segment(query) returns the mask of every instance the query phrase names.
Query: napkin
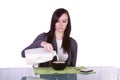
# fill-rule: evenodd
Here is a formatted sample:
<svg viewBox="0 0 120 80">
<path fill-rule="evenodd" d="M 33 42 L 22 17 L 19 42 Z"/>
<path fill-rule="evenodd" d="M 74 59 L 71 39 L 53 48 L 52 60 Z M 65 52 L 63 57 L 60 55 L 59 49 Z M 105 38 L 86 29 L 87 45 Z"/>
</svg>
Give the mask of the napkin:
<svg viewBox="0 0 120 80">
<path fill-rule="evenodd" d="M 36 48 L 32 49 L 29 49 L 25 50 L 25 54 L 26 58 L 25 58 L 28 65 L 37 65 L 35 64 L 46 62 L 51 61 L 56 54 L 56 51 L 52 50 L 54 51 L 47 51 L 43 49 L 45 48 Z"/>
</svg>

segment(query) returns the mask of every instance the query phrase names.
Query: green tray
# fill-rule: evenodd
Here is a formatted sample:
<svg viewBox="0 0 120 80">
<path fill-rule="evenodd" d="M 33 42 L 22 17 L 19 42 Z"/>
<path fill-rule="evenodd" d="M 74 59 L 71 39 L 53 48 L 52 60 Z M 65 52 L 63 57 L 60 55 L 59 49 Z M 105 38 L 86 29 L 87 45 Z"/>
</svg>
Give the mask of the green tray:
<svg viewBox="0 0 120 80">
<path fill-rule="evenodd" d="M 88 73 L 84 72 L 81 72 L 79 71 L 87 68 L 82 66 L 80 67 L 67 67 L 63 70 L 55 70 L 51 67 L 37 67 L 39 68 L 33 67 L 33 68 L 36 75 L 41 74 L 91 74 L 96 72 L 91 71 L 93 72 L 86 72 Z"/>
</svg>

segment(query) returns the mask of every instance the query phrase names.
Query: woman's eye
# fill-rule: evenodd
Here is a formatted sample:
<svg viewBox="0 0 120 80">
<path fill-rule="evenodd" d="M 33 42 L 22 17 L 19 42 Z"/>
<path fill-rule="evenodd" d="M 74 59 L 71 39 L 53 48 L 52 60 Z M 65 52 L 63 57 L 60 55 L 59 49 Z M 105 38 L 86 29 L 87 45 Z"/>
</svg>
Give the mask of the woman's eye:
<svg viewBox="0 0 120 80">
<path fill-rule="evenodd" d="M 66 23 L 68 21 L 63 21 L 63 23 Z"/>
</svg>

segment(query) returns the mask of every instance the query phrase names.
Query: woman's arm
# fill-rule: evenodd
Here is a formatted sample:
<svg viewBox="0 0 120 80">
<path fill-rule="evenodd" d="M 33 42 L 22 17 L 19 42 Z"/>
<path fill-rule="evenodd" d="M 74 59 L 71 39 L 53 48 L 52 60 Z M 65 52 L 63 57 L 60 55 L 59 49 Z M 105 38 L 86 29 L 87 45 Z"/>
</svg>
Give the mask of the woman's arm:
<svg viewBox="0 0 120 80">
<path fill-rule="evenodd" d="M 70 66 L 75 66 L 76 65 L 77 55 L 77 46 L 78 48 L 77 43 L 74 39 L 71 38 L 71 62 Z"/>
<path fill-rule="evenodd" d="M 26 49 L 30 49 L 35 48 L 42 47 L 41 44 L 42 41 L 46 41 L 47 39 L 47 33 L 43 33 L 39 35 L 38 35 L 36 39 L 34 40 L 32 44 L 31 44 L 23 50 L 21 54 L 23 58 L 24 56 L 25 58 L 25 51 Z"/>
</svg>

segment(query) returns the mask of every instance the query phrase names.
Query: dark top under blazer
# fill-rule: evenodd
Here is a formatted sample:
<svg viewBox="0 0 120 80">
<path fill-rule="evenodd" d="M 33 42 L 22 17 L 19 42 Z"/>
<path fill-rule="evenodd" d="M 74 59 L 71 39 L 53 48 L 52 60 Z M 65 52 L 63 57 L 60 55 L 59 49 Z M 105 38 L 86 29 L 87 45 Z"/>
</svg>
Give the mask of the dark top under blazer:
<svg viewBox="0 0 120 80">
<path fill-rule="evenodd" d="M 70 49 L 71 51 L 67 54 L 69 55 L 68 58 L 68 66 L 75 66 L 76 65 L 77 53 L 77 43 L 74 39 L 70 37 Z M 25 57 L 25 50 L 28 49 L 43 47 L 40 45 L 42 41 L 47 41 L 47 37 L 48 37 L 47 33 L 43 33 L 39 35 L 38 36 L 35 40 L 34 40 L 32 44 L 25 48 L 22 52 L 22 57 L 26 58 Z M 55 37 L 54 36 L 52 43 L 52 45 L 55 51 L 57 52 L 57 45 Z M 47 67 L 50 66 L 50 61 L 48 62 L 42 63 L 41 62 L 39 66 L 43 67 Z"/>
</svg>

